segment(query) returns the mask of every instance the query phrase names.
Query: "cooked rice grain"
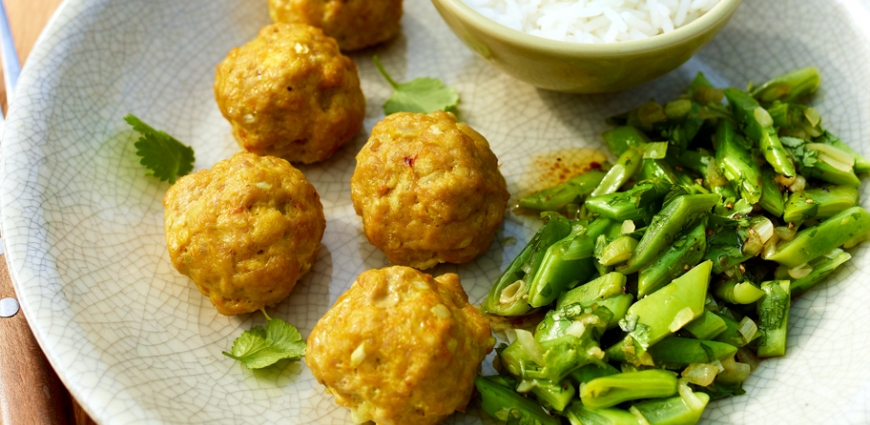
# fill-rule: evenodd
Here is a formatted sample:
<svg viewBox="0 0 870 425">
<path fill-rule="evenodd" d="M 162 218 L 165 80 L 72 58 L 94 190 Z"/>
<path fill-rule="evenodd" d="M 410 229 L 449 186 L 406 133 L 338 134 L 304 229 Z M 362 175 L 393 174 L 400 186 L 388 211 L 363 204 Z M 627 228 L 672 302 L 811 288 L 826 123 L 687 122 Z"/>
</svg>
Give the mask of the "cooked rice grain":
<svg viewBox="0 0 870 425">
<path fill-rule="evenodd" d="M 604 43 L 642 39 L 672 31 L 695 20 L 714 7 L 719 0 L 463 0 L 470 6 L 485 16 L 508 27 L 534 35 L 555 40 L 586 43 Z"/>
</svg>

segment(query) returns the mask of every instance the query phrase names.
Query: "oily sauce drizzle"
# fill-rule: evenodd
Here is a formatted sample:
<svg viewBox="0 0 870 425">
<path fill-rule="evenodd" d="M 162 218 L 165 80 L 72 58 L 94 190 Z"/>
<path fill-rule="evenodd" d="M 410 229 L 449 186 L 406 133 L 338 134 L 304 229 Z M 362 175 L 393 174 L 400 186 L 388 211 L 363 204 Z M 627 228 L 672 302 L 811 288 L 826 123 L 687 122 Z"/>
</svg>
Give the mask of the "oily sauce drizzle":
<svg viewBox="0 0 870 425">
<path fill-rule="evenodd" d="M 532 157 L 525 176 L 518 185 L 518 196 L 515 201 L 539 191 L 556 185 L 588 171 L 602 166 L 607 160 L 607 155 L 603 152 L 595 149 L 583 148 L 567 148 L 539 153 Z M 525 210 L 514 206 L 513 211 L 518 214 L 539 216 L 539 212 Z"/>
</svg>

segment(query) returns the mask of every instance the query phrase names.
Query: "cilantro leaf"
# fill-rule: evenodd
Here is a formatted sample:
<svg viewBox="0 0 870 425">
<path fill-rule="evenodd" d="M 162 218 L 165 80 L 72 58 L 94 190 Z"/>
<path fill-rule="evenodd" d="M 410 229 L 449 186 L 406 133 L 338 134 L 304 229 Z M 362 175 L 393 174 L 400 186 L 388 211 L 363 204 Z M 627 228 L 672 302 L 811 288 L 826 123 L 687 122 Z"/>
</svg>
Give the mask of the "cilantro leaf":
<svg viewBox="0 0 870 425">
<path fill-rule="evenodd" d="M 306 345 L 297 329 L 283 320 L 276 318 L 271 318 L 263 311 L 268 320 L 266 327 L 256 326 L 249 330 L 242 333 L 234 342 L 231 352 L 221 352 L 226 356 L 242 362 L 249 369 L 258 369 L 266 367 L 284 359 L 299 360 L 306 352 Z"/>
<path fill-rule="evenodd" d="M 171 184 L 175 182 L 178 177 L 188 174 L 192 171 L 195 158 L 193 149 L 183 144 L 165 132 L 157 130 L 148 125 L 132 114 L 129 114 L 123 119 L 142 135 L 135 144 L 137 150 L 136 154 L 141 157 L 140 164 L 148 168 L 146 175 L 152 175 L 163 181 L 167 181 Z"/>
<path fill-rule="evenodd" d="M 375 65 L 383 76 L 394 89 L 391 96 L 383 106 L 386 115 L 398 112 L 406 112 L 429 113 L 440 110 L 456 113 L 456 108 L 459 102 L 459 95 L 453 87 L 445 87 L 443 82 L 439 79 L 424 77 L 414 79 L 408 82 L 398 83 L 391 78 L 382 65 L 378 57 L 374 56 Z"/>
<path fill-rule="evenodd" d="M 819 153 L 818 151 L 806 148 L 805 146 L 808 142 L 799 138 L 783 136 L 780 139 L 785 149 L 790 153 L 794 160 L 804 167 L 814 167 L 818 161 Z"/>
</svg>

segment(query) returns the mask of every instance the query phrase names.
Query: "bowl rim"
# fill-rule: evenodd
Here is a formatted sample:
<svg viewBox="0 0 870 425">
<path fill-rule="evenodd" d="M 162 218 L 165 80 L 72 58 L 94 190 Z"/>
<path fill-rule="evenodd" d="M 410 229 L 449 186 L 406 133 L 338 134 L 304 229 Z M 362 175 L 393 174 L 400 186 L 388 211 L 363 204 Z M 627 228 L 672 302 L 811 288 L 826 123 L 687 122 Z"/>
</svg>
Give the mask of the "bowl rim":
<svg viewBox="0 0 870 425">
<path fill-rule="evenodd" d="M 608 56 L 641 53 L 659 50 L 677 45 L 697 37 L 714 28 L 722 21 L 727 21 L 743 0 L 721 0 L 709 11 L 697 19 L 670 32 L 650 37 L 646 39 L 604 43 L 582 43 L 550 39 L 526 33 L 503 25 L 483 15 L 461 0 L 431 0 L 436 6 L 444 6 L 452 14 L 491 36 L 526 49 L 547 52 L 558 55 Z M 439 12 L 444 13 L 440 7 Z"/>
</svg>

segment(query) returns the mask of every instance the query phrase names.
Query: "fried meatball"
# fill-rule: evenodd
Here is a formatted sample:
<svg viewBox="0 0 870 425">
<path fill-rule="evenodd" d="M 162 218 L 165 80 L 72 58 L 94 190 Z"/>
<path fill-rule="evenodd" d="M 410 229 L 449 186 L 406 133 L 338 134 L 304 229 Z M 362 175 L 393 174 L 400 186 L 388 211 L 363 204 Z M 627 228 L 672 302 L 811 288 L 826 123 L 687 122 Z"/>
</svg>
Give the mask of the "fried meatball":
<svg viewBox="0 0 870 425">
<path fill-rule="evenodd" d="M 287 297 L 300 277 L 308 272 L 317 255 L 325 228 L 323 209 L 318 194 L 301 172 L 282 159 L 242 152 L 215 164 L 211 170 L 201 170 L 181 178 L 167 192 L 163 200 L 166 238 L 171 261 L 179 272 L 190 277 L 203 294 L 207 296 L 221 314 L 231 315 L 255 311 L 265 306 L 271 306 Z"/>
<path fill-rule="evenodd" d="M 470 304 L 456 274 L 445 274 L 436 278 L 408 267 L 396 266 L 363 272 L 316 325 L 309 336 L 305 359 L 315 378 L 334 395 L 337 403 L 351 408 L 357 423 L 372 420 L 378 424 L 437 424 L 456 410 L 463 411 L 472 394 L 473 380 L 479 371 L 480 364 L 494 344 L 488 322 L 481 313 Z"/>
<path fill-rule="evenodd" d="M 351 51 L 374 45 L 392 38 L 398 33 L 402 14 L 402 0 L 268 0 L 270 16 L 274 22 L 303 23 L 322 28 L 327 35 L 335 38 L 343 51 Z"/>
<path fill-rule="evenodd" d="M 340 53 L 335 40 L 323 34 L 322 30 L 303 24 L 274 24 L 263 28 L 256 39 L 242 47 L 233 49 L 217 68 L 214 90 L 217 103 L 224 117 L 230 121 L 235 138 L 242 148 L 257 154 L 278 156 L 293 162 L 312 163 L 326 159 L 360 131 L 365 114 L 365 103 L 356 66 L 352 60 Z"/>
<path fill-rule="evenodd" d="M 398 113 L 390 115 L 375 126 L 369 139 L 357 156 L 357 165 L 351 180 L 352 200 L 356 213 L 362 217 L 366 236 L 372 244 L 381 249 L 392 263 L 425 269 L 442 262 L 461 263 L 468 262 L 488 249 L 503 218 L 509 197 L 505 181 L 498 169 L 497 159 L 482 136 L 467 125 L 458 122 L 452 113 L 436 112 L 430 114 Z"/>
</svg>

